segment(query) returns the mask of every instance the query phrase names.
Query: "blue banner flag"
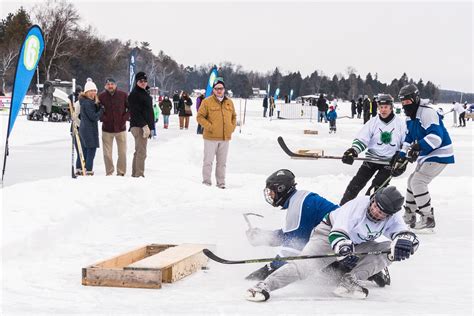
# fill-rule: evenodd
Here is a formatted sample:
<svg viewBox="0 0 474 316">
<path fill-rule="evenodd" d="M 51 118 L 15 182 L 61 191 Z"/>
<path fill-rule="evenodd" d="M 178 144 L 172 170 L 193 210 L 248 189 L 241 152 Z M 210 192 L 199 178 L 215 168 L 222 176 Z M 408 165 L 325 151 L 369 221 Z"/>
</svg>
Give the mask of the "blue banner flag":
<svg viewBox="0 0 474 316">
<path fill-rule="evenodd" d="M 136 72 L 136 60 L 138 52 L 138 48 L 133 48 L 130 54 L 129 63 L 129 92 L 131 92 L 134 87 L 135 83 L 134 80 Z"/>
<path fill-rule="evenodd" d="M 289 100 L 291 103 L 291 101 L 293 97 L 294 90 L 292 88 L 290 91 L 290 96 Z"/>
<path fill-rule="evenodd" d="M 217 67 L 215 66 L 211 69 L 208 82 L 205 95 L 206 98 L 210 96 L 212 92 L 212 87 L 215 80 L 218 75 Z"/>
<path fill-rule="evenodd" d="M 267 97 L 270 97 L 270 83 L 268 83 L 267 86 Z"/>
<path fill-rule="evenodd" d="M 280 92 L 280 88 L 277 88 L 274 95 L 274 100 L 276 101 L 278 98 Z"/>
<path fill-rule="evenodd" d="M 13 86 L 7 132 L 2 173 L 2 184 L 4 177 L 7 157 L 9 153 L 8 146 L 9 137 L 14 126 L 15 121 L 29 87 L 44 48 L 44 40 L 41 28 L 37 25 L 33 25 L 28 31 L 19 52 Z"/>
</svg>

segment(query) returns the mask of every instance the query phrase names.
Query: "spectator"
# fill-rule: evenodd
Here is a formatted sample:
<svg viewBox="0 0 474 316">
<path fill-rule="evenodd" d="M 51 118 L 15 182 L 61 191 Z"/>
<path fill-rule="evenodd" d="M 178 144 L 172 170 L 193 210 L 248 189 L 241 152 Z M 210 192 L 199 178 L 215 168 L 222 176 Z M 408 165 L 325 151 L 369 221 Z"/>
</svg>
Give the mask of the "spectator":
<svg viewBox="0 0 474 316">
<path fill-rule="evenodd" d="M 332 104 L 329 108 L 329 111 L 327 115 L 329 122 L 330 127 L 329 128 L 329 133 L 336 133 L 336 124 L 337 114 L 333 105 Z"/>
<path fill-rule="evenodd" d="M 130 111 L 130 130 L 135 140 L 135 151 L 132 166 L 132 177 L 144 177 L 145 161 L 147 154 L 147 141 L 151 136 L 151 132 L 154 128 L 154 124 L 153 101 L 147 90 L 147 75 L 143 72 L 138 72 L 135 78 L 135 85 L 128 98 L 128 100 Z"/>
<path fill-rule="evenodd" d="M 97 87 L 93 81 L 90 78 L 85 85 L 84 89 L 84 93 L 81 94 L 79 100 L 81 110 L 80 115 L 81 120 L 79 130 L 86 168 L 86 175 L 94 176 L 93 164 L 97 148 L 100 148 L 99 139 L 98 122 L 104 111 L 104 107 L 99 102 L 97 95 Z"/>
<path fill-rule="evenodd" d="M 198 112 L 201 104 L 204 99 L 204 96 L 201 92 L 196 100 L 196 109 Z M 197 134 L 203 134 L 203 128 L 198 122 L 197 130 Z"/>
<path fill-rule="evenodd" d="M 357 102 L 357 118 L 361 118 L 362 111 L 363 107 L 363 101 L 361 97 L 360 96 Z"/>
<path fill-rule="evenodd" d="M 317 101 L 318 115 L 318 122 L 322 122 L 324 120 L 327 124 L 327 121 L 326 112 L 328 108 L 327 101 L 324 97 L 325 96 L 321 93 Z"/>
<path fill-rule="evenodd" d="M 275 101 L 273 96 L 271 96 L 269 100 L 269 104 L 270 108 L 269 113 L 269 117 L 273 117 L 273 115 L 275 107 Z"/>
<path fill-rule="evenodd" d="M 99 97 L 100 102 L 104 107 L 104 112 L 101 118 L 102 124 L 102 134 L 103 154 L 106 172 L 107 176 L 112 175 L 115 170 L 113 160 L 113 142 L 115 138 L 117 145 L 118 152 L 117 167 L 117 176 L 124 176 L 126 172 L 126 163 L 127 141 L 126 123 L 129 118 L 127 94 L 117 88 L 116 81 L 112 78 L 107 78 L 105 85 L 105 91 L 100 94 Z"/>
<path fill-rule="evenodd" d="M 174 113 L 174 114 L 178 114 L 178 106 L 180 98 L 180 96 L 178 92 L 179 91 L 175 91 L 175 93 L 172 98 L 173 99 Z"/>
<path fill-rule="evenodd" d="M 369 121 L 371 113 L 370 112 L 371 101 L 370 100 L 367 95 L 364 95 L 363 108 L 363 114 L 364 124 L 368 121 Z"/>
<path fill-rule="evenodd" d="M 191 115 L 192 117 L 192 111 L 191 109 L 192 101 L 191 99 L 186 92 L 183 91 L 178 105 L 178 110 L 180 129 L 182 130 L 183 128 L 188 129 L 189 127 L 189 119 Z"/>
<path fill-rule="evenodd" d="M 268 96 L 265 96 L 263 100 L 263 116 L 265 119 L 267 111 L 268 107 Z"/>
<path fill-rule="evenodd" d="M 203 126 L 204 130 L 203 136 L 204 140 L 204 155 L 202 173 L 203 179 L 202 183 L 209 186 L 212 185 L 211 179 L 212 169 L 212 164 L 216 156 L 216 175 L 217 187 L 225 190 L 225 181 L 226 163 L 231 136 L 236 127 L 236 112 L 232 100 L 225 95 L 225 85 L 222 78 L 218 77 L 214 82 L 211 96 L 203 100 L 197 115 L 197 122 Z"/>
<path fill-rule="evenodd" d="M 164 129 L 168 129 L 169 123 L 169 117 L 171 113 L 171 109 L 173 108 L 171 101 L 167 95 L 165 95 L 164 100 L 160 102 L 159 106 L 162 112 L 163 118 Z"/>
<path fill-rule="evenodd" d="M 371 103 L 371 116 L 373 117 L 377 115 L 378 104 L 377 100 L 377 96 L 375 96 L 374 95 L 373 100 Z"/>
<path fill-rule="evenodd" d="M 351 102 L 351 118 L 353 119 L 356 114 L 357 110 L 357 108 L 356 103 L 354 99 L 352 99 Z"/>
</svg>

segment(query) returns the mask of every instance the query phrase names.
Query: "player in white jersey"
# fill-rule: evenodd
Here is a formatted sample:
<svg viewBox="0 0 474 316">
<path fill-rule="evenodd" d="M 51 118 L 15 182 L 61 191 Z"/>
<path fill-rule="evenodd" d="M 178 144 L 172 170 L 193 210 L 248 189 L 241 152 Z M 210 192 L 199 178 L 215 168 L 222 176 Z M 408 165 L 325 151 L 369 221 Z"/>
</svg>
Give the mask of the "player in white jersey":
<svg viewBox="0 0 474 316">
<path fill-rule="evenodd" d="M 407 259 L 418 249 L 418 240 L 415 234 L 410 232 L 404 221 L 400 212 L 404 199 L 395 187 L 391 186 L 378 190 L 373 197 L 365 196 L 358 197 L 330 213 L 326 217 L 313 231 L 310 239 L 302 251 L 300 255 L 311 255 L 324 254 L 333 251 L 339 256 L 325 258 L 290 261 L 285 265 L 246 292 L 246 299 L 259 302 L 269 300 L 270 292 L 283 287 L 295 281 L 305 278 L 313 273 L 320 273 L 323 268 L 337 260 L 351 271 L 339 277 L 339 284 L 333 292 L 336 296 L 355 298 L 367 298 L 368 290 L 362 286 L 359 281 L 366 280 L 375 273 L 383 269 L 394 261 L 399 261 Z M 357 256 L 356 253 L 390 250 L 390 254 L 364 255 Z M 382 235 L 392 240 L 379 242 L 375 241 Z"/>
<path fill-rule="evenodd" d="M 394 114 L 393 109 L 393 99 L 389 94 L 379 95 L 378 102 L 379 115 L 370 119 L 359 132 L 353 142 L 351 147 L 343 154 L 342 161 L 343 163 L 352 165 L 355 158 L 362 152 L 367 149 L 366 156 L 375 160 L 390 161 L 397 151 L 401 150 L 406 131 L 406 124 L 404 120 Z M 391 167 L 385 164 L 370 162 L 364 162 L 348 185 L 341 200 L 340 205 L 342 205 L 356 197 L 371 178 L 375 175 L 370 186 L 365 194 L 369 196 L 372 189 L 377 190 L 391 175 Z M 400 175 L 406 170 L 401 168 L 394 176 Z M 385 185 L 389 185 L 388 181 Z"/>
</svg>

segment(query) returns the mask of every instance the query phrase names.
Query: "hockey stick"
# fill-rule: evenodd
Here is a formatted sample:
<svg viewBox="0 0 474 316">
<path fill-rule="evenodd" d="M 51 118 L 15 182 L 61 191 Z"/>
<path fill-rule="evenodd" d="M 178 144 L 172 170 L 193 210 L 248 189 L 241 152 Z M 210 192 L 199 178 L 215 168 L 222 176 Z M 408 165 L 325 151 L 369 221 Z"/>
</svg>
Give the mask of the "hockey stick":
<svg viewBox="0 0 474 316">
<path fill-rule="evenodd" d="M 323 156 L 315 154 L 299 154 L 290 150 L 281 136 L 278 137 L 278 142 L 280 146 L 285 153 L 292 158 L 303 159 L 313 160 L 322 159 L 335 159 L 340 160 L 343 158 L 339 156 L 329 156 L 325 155 Z M 385 165 L 389 165 L 390 161 L 385 160 L 381 160 L 368 158 L 364 158 L 354 157 L 354 161 L 355 160 L 370 162 Z"/>
<path fill-rule="evenodd" d="M 257 216 L 262 218 L 265 216 L 255 213 L 244 213 L 242 214 L 249 227 L 249 229 L 252 229 L 253 228 L 248 218 L 249 215 L 252 215 Z"/>
<path fill-rule="evenodd" d="M 218 262 L 222 264 L 245 264 L 254 263 L 271 262 L 277 259 L 275 257 L 269 258 L 250 259 L 242 260 L 229 260 L 221 258 L 216 255 L 208 249 L 203 249 L 203 253 L 210 259 L 214 261 Z M 333 253 L 332 254 L 314 255 L 297 256 L 279 257 L 277 260 L 280 261 L 288 261 L 310 259 L 326 258 L 335 257 L 339 257 L 340 255 Z M 387 254 L 391 253 L 391 250 L 384 250 L 382 251 L 374 251 L 370 252 L 352 253 L 356 256 L 369 255 L 376 255 Z"/>
</svg>

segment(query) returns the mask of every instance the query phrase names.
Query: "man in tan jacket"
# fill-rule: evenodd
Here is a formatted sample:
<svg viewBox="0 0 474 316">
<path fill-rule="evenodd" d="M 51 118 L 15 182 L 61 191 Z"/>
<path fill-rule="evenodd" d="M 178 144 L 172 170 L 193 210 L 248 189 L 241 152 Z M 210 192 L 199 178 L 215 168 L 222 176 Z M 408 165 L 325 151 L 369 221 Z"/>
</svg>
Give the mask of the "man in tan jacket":
<svg viewBox="0 0 474 316">
<path fill-rule="evenodd" d="M 219 77 L 214 80 L 212 95 L 203 100 L 200 106 L 197 116 L 197 121 L 204 129 L 203 135 L 204 141 L 204 155 L 202 173 L 203 179 L 202 183 L 209 186 L 212 185 L 211 179 L 212 169 L 212 164 L 216 156 L 216 175 L 217 187 L 225 190 L 225 179 L 226 163 L 229 146 L 229 142 L 236 127 L 236 112 L 232 100 L 225 96 L 225 86 L 223 78 Z"/>
</svg>

